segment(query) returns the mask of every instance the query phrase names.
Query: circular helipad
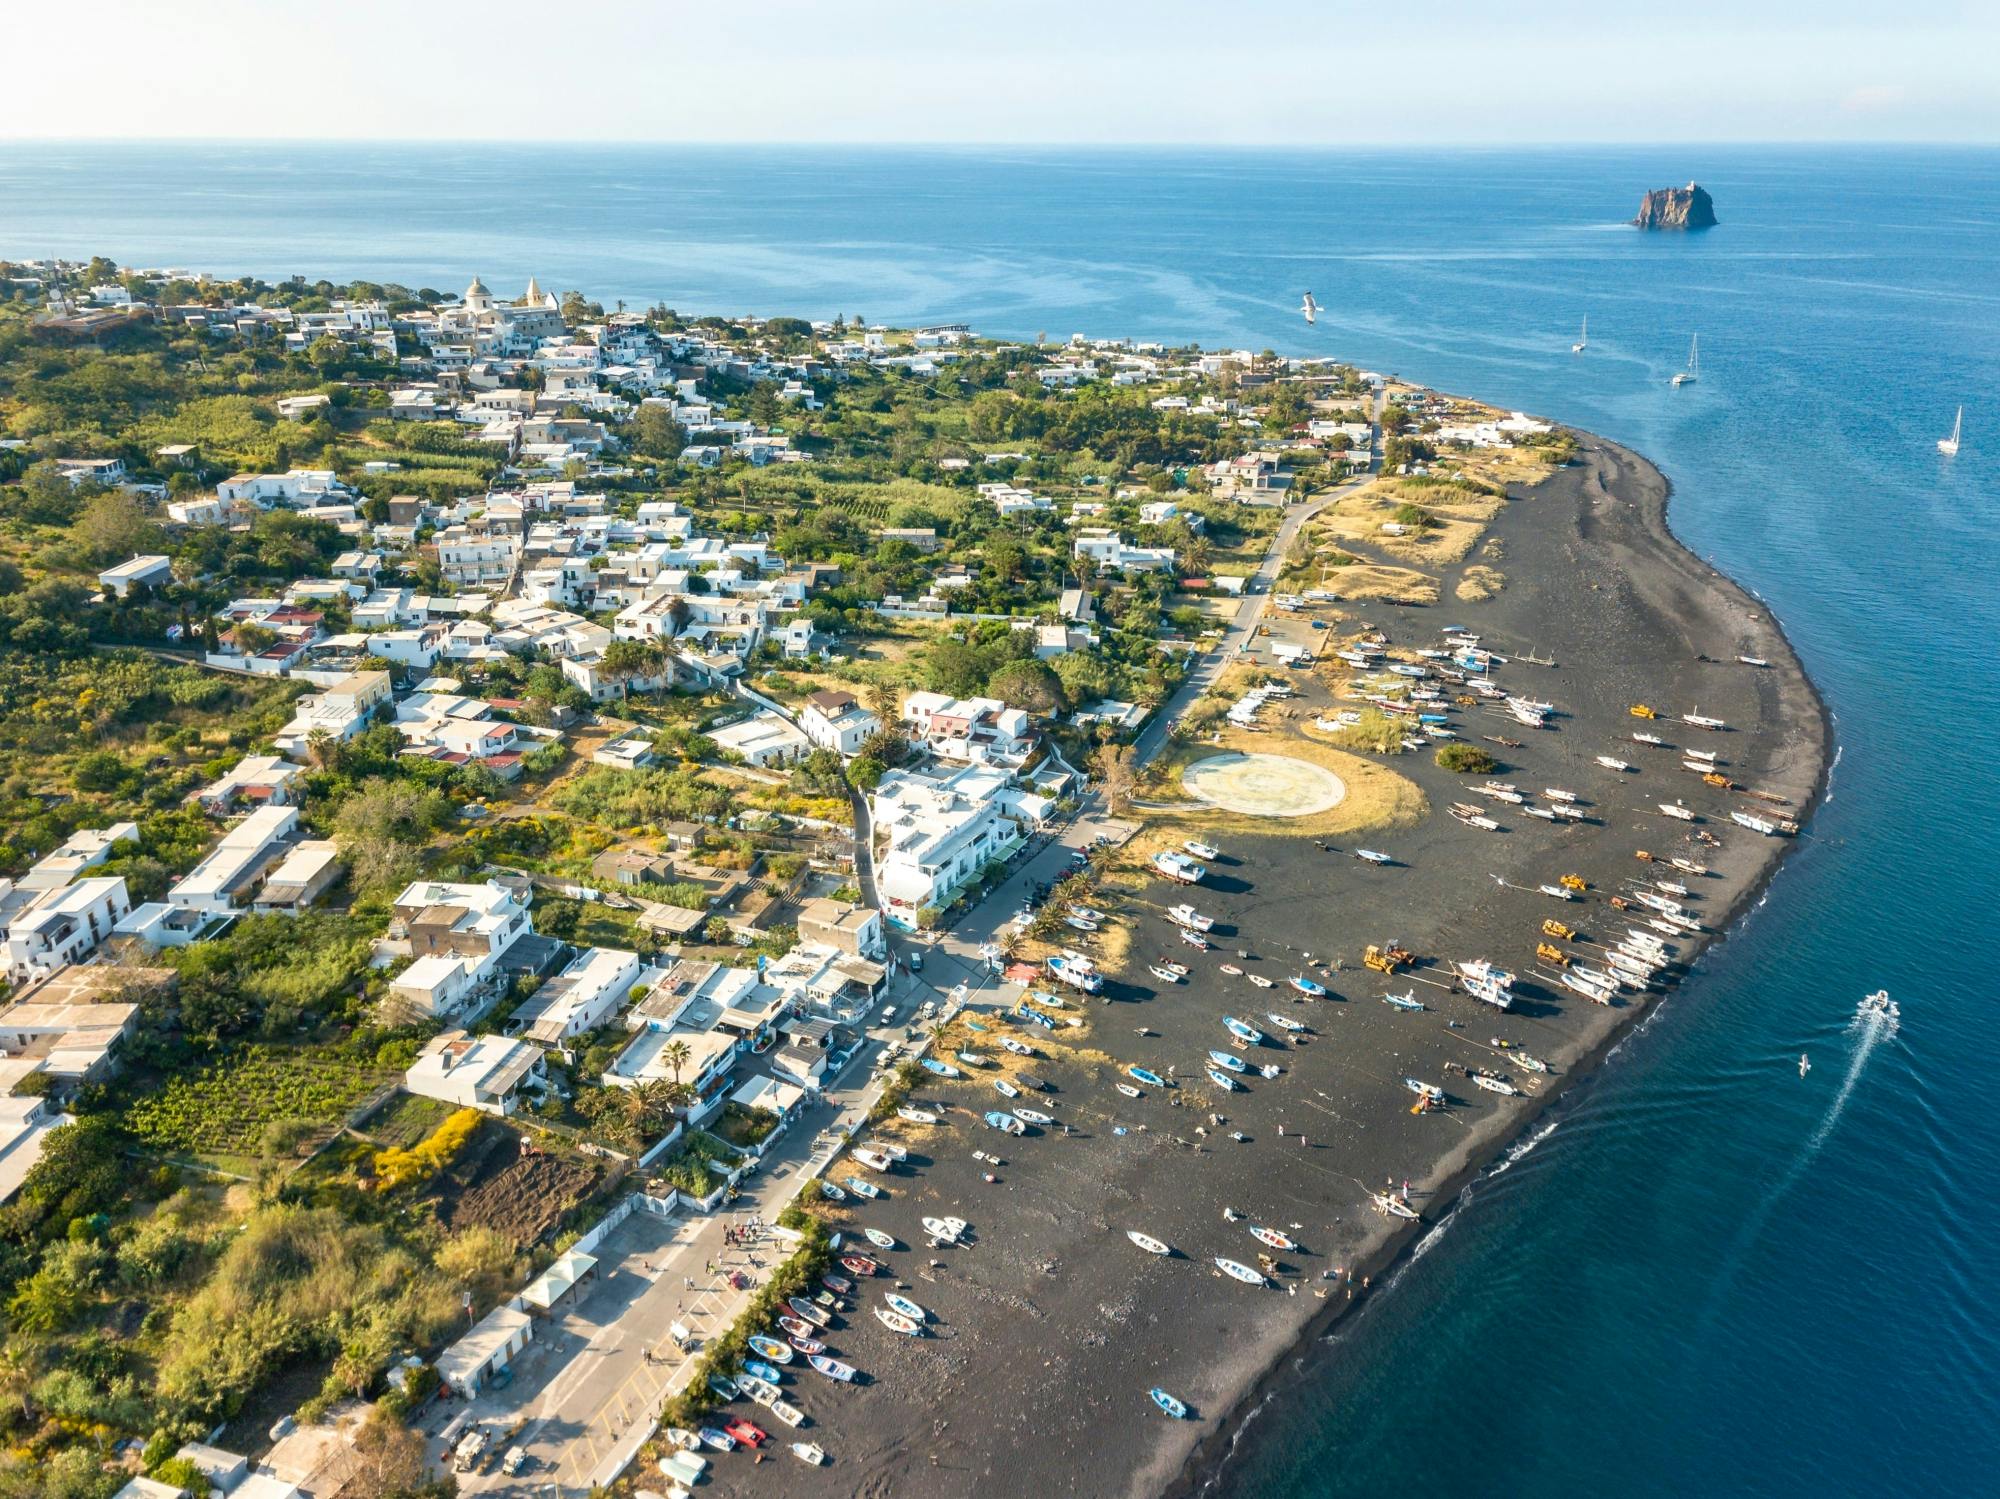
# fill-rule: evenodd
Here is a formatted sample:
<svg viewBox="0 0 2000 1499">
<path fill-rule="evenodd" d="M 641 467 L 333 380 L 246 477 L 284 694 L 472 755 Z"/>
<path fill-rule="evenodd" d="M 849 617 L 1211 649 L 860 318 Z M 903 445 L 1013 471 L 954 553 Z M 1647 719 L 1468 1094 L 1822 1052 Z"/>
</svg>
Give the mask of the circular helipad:
<svg viewBox="0 0 2000 1499">
<path fill-rule="evenodd" d="M 1345 783 L 1330 771 L 1309 762 L 1282 755 L 1227 753 L 1197 761 L 1182 772 L 1183 787 L 1198 800 L 1229 811 L 1259 816 L 1298 817 L 1323 812 L 1337 806 L 1345 796 Z"/>
</svg>

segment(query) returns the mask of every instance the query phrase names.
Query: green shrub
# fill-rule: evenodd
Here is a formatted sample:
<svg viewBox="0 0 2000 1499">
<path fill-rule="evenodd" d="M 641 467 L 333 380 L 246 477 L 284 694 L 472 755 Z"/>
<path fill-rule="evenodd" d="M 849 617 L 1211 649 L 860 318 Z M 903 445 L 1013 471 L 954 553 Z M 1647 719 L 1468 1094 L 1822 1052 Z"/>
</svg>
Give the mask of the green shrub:
<svg viewBox="0 0 2000 1499">
<path fill-rule="evenodd" d="M 1436 752 L 1435 761 L 1443 769 L 1462 774 L 1491 774 L 1500 767 L 1494 757 L 1478 747 L 1460 742 L 1453 742 L 1443 746 Z"/>
</svg>

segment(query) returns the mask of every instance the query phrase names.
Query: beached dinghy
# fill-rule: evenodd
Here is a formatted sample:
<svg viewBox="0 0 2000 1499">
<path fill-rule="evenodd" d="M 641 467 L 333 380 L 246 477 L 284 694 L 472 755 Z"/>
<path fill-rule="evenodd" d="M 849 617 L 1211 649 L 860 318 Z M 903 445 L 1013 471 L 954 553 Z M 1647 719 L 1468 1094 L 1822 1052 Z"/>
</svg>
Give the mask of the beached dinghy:
<svg viewBox="0 0 2000 1499">
<path fill-rule="evenodd" d="M 1427 1008 L 1416 996 L 1414 989 L 1403 995 L 1382 995 L 1383 1002 L 1399 1009 L 1407 1011 L 1423 1011 Z"/>
<path fill-rule="evenodd" d="M 1666 742 L 1661 736 L 1643 731 L 1633 731 L 1630 736 L 1632 742 L 1654 747 L 1665 747 Z"/>
<path fill-rule="evenodd" d="M 1156 1387 L 1149 1391 L 1150 1398 L 1159 1409 L 1176 1420 L 1185 1419 L 1188 1413 L 1186 1405 L 1179 1399 L 1162 1389 Z"/>
<path fill-rule="evenodd" d="M 891 1234 L 875 1228 L 870 1227 L 862 1230 L 865 1237 L 877 1247 L 886 1250 L 893 1250 L 897 1245 L 897 1241 Z"/>
<path fill-rule="evenodd" d="M 894 1164 L 888 1156 L 876 1150 L 865 1148 L 857 1148 L 850 1153 L 856 1161 L 872 1170 L 879 1171 L 889 1171 Z"/>
<path fill-rule="evenodd" d="M 803 1424 L 805 1417 L 803 1411 L 782 1399 L 771 1403 L 770 1410 L 773 1415 L 790 1426 L 795 1428 Z"/>
<path fill-rule="evenodd" d="M 868 1199 L 876 1199 L 882 1195 L 880 1189 L 871 1183 L 854 1176 L 850 1176 L 845 1179 L 845 1186 L 856 1195 Z"/>
<path fill-rule="evenodd" d="M 822 1196 L 831 1201 L 842 1202 L 846 1201 L 847 1193 L 833 1183 L 822 1180 L 819 1185 Z"/>
<path fill-rule="evenodd" d="M 787 1304 L 792 1314 L 823 1330 L 830 1324 L 831 1316 L 825 1309 L 800 1296 L 792 1296 L 787 1299 Z M 847 1266 L 857 1274 L 873 1274 L 872 1262 L 866 1262 L 871 1267 L 865 1271 L 856 1269 L 853 1264 Z"/>
<path fill-rule="evenodd" d="M 1303 1023 L 1275 1012 L 1268 1012 L 1267 1019 L 1278 1028 L 1287 1032 L 1296 1034 L 1305 1032 L 1307 1028 Z"/>
<path fill-rule="evenodd" d="M 1135 1064 L 1127 1067 L 1128 1074 L 1136 1080 L 1149 1086 L 1163 1088 L 1167 1086 L 1164 1078 L 1150 1070 Z"/>
<path fill-rule="evenodd" d="M 920 1325 L 926 1323 L 929 1315 L 926 1309 L 909 1298 L 898 1293 L 885 1293 L 883 1300 L 894 1311 Z"/>
<path fill-rule="evenodd" d="M 1211 945 L 1206 938 L 1196 931 L 1184 928 L 1179 931 L 1179 939 L 1185 944 L 1191 946 L 1200 951 L 1206 951 L 1211 950 Z"/>
<path fill-rule="evenodd" d="M 1230 1052 L 1211 1049 L 1208 1054 L 1209 1058 L 1214 1064 L 1232 1072 L 1243 1072 L 1247 1070 L 1247 1065 L 1241 1058 Z"/>
<path fill-rule="evenodd" d="M 1009 1037 L 1001 1038 L 998 1044 L 1009 1053 L 1020 1056 L 1032 1057 L 1038 1054 L 1032 1046 Z"/>
<path fill-rule="evenodd" d="M 871 1308 L 874 1316 L 886 1327 L 893 1332 L 912 1337 L 920 1335 L 921 1329 L 915 1321 L 891 1309 L 884 1307 Z"/>
<path fill-rule="evenodd" d="M 1295 1251 L 1298 1246 L 1289 1236 L 1278 1230 L 1261 1226 L 1254 1226 L 1250 1229 L 1251 1235 L 1271 1248 L 1282 1251 Z"/>
<path fill-rule="evenodd" d="M 898 1107 L 898 1117 L 912 1123 L 923 1125 L 933 1125 L 937 1123 L 939 1116 L 933 1112 L 910 1106 Z"/>
<path fill-rule="evenodd" d="M 1386 865 L 1393 862 L 1391 855 L 1378 851 L 1358 848 L 1354 852 L 1356 857 L 1373 864 Z"/>
<path fill-rule="evenodd" d="M 1474 1073 L 1472 1080 L 1476 1085 L 1488 1091 L 1508 1096 L 1516 1095 L 1518 1091 L 1511 1083 L 1484 1073 Z"/>
<path fill-rule="evenodd" d="M 854 1382 L 858 1371 L 854 1367 L 824 1354 L 811 1356 L 810 1361 L 812 1367 L 821 1374 L 841 1382 Z"/>
<path fill-rule="evenodd" d="M 920 1065 L 926 1070 L 936 1075 L 947 1078 L 956 1078 L 962 1075 L 958 1069 L 949 1064 L 927 1057 L 922 1059 Z"/>
<path fill-rule="evenodd" d="M 1600 755 L 1596 757 L 1596 763 L 1605 768 L 1619 772 L 1631 771 L 1632 767 L 1627 763 L 1608 755 Z"/>
<path fill-rule="evenodd" d="M 1056 1122 L 1053 1116 L 1040 1111 L 1026 1108 L 1016 1108 L 1013 1112 L 1015 1117 L 1025 1124 L 1043 1128 L 1052 1127 Z"/>
<path fill-rule="evenodd" d="M 1153 964 L 1148 966 L 1153 976 L 1165 983 L 1176 984 L 1180 981 L 1180 975 L 1161 965 Z"/>
<path fill-rule="evenodd" d="M 1441 1088 L 1407 1076 L 1403 1081 L 1405 1087 L 1432 1104 L 1442 1104 L 1447 1100 Z"/>
<path fill-rule="evenodd" d="M 738 1378 L 739 1387 L 756 1403 L 768 1407 L 780 1396 L 780 1391 L 776 1386 L 762 1377 L 749 1373 L 746 1364 L 746 1372 Z"/>
<path fill-rule="evenodd" d="M 1561 788 L 1545 787 L 1543 792 L 1544 796 L 1555 802 L 1573 804 L 1579 801 L 1577 794 Z"/>
<path fill-rule="evenodd" d="M 1144 1096 L 1141 1090 L 1124 1083 L 1119 1083 L 1115 1085 L 1118 1092 L 1127 1097 L 1136 1099 Z"/>
<path fill-rule="evenodd" d="M 1169 908 L 1165 914 L 1169 920 L 1180 926 L 1204 932 L 1210 930 L 1213 924 L 1212 918 L 1202 914 L 1191 905 L 1185 903 Z"/>
<path fill-rule="evenodd" d="M 1372 1197 L 1373 1204 L 1378 1210 L 1390 1216 L 1406 1220 L 1415 1220 L 1420 1216 L 1410 1205 L 1387 1193 L 1375 1193 Z"/>
<path fill-rule="evenodd" d="M 1528 1053 L 1517 1051 L 1511 1054 L 1521 1066 L 1532 1072 L 1540 1074 L 1546 1074 L 1551 1070 L 1546 1063 Z"/>
<path fill-rule="evenodd" d="M 1222 973 L 1234 976 L 1242 976 L 1244 971 L 1240 966 L 1233 964 L 1225 963 L 1220 965 L 1220 970 Z"/>
<path fill-rule="evenodd" d="M 1172 1250 L 1166 1242 L 1136 1230 L 1127 1230 L 1127 1237 L 1136 1245 L 1147 1252 L 1162 1257 L 1171 1256 Z"/>
<path fill-rule="evenodd" d="M 781 1314 L 778 1319 L 778 1325 L 786 1333 L 794 1348 L 799 1348 L 799 1340 L 812 1341 L 817 1330 L 809 1321 L 787 1314 Z"/>
<path fill-rule="evenodd" d="M 790 1449 L 796 1457 L 810 1465 L 818 1466 L 826 1463 L 827 1457 L 823 1449 L 812 1443 L 798 1442 L 790 1444 Z"/>
<path fill-rule="evenodd" d="M 1230 1092 L 1238 1090 L 1240 1085 L 1234 1078 L 1214 1067 L 1206 1068 L 1206 1076 L 1225 1091 Z"/>
<path fill-rule="evenodd" d="M 1249 974 L 1248 978 L 1253 985 L 1266 989 L 1274 988 L 1274 981 L 1261 975 Z"/>
<path fill-rule="evenodd" d="M 1662 814 L 1682 821 L 1693 822 L 1697 820 L 1697 814 L 1678 800 L 1672 803 L 1657 803 L 1657 808 Z"/>
<path fill-rule="evenodd" d="M 1323 998 L 1329 993 L 1325 986 L 1300 974 L 1295 974 L 1288 981 L 1292 987 L 1300 993 L 1312 998 Z"/>
<path fill-rule="evenodd" d="M 1020 1096 L 1020 1090 L 1005 1079 L 996 1079 L 993 1086 L 1002 1096 L 1012 1099 Z"/>
<path fill-rule="evenodd" d="M 719 1452 L 733 1452 L 737 1444 L 734 1438 L 722 1430 L 711 1427 L 699 1428 L 697 1435 L 703 1444 Z"/>
<path fill-rule="evenodd" d="M 1012 1135 L 1026 1135 L 1026 1126 L 1009 1114 L 996 1111 L 991 1111 L 983 1115 L 983 1121 L 990 1127 Z"/>
<path fill-rule="evenodd" d="M 1214 861 L 1222 857 L 1220 850 L 1216 847 L 1198 839 L 1187 839 L 1183 845 L 1185 851 L 1199 859 Z"/>
<path fill-rule="evenodd" d="M 1225 1274 L 1244 1283 L 1261 1287 L 1268 1284 L 1266 1277 L 1257 1270 L 1233 1260 L 1217 1256 L 1213 1263 Z"/>
<path fill-rule="evenodd" d="M 782 1365 L 790 1362 L 793 1356 L 793 1351 L 788 1345 L 761 1333 L 749 1335 L 747 1341 L 749 1346 L 760 1355 L 774 1363 Z"/>
</svg>

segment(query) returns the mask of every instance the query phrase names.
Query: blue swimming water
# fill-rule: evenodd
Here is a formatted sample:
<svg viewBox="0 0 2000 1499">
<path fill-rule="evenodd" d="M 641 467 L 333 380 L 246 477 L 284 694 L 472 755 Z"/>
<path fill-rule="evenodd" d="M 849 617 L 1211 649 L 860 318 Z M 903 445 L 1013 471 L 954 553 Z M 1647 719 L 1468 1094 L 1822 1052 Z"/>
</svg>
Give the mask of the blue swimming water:
<svg viewBox="0 0 2000 1499">
<path fill-rule="evenodd" d="M 1274 1496 L 1415 1492 L 1660 1495 L 1993 1492 L 2000 1426 L 1995 1312 L 2000 1166 L 1990 1114 L 1993 852 L 2000 844 L 1993 742 L 2000 602 L 2000 152 L 1723 149 L 1416 154 L 439 148 L 0 147 L 0 254 L 83 254 L 262 275 L 368 276 L 457 290 L 477 271 L 499 292 L 526 282 L 687 309 L 967 321 L 995 334 L 1125 334 L 1334 354 L 1584 425 L 1644 450 L 1675 480 L 1674 528 L 1776 607 L 1838 716 L 1835 793 L 1761 908 L 1516 1165 L 1476 1188 L 1472 1207 L 1255 1422 L 1222 1487 Z M 1622 230 L 1643 189 L 1696 178 L 1714 191 L 1722 228 L 1695 238 Z M 1902 1003 L 1901 1033 L 1872 1039 L 1847 1028 L 1861 994 L 1881 985 Z M 1700 332 L 1702 381 L 1676 394 L 1666 382 Z M 1948 461 L 1933 446 L 1965 403 L 1965 451 Z M 1309 287 L 1325 311 L 1313 329 L 1291 312 Z M 1568 353 L 1588 313 L 1589 354 Z"/>
</svg>

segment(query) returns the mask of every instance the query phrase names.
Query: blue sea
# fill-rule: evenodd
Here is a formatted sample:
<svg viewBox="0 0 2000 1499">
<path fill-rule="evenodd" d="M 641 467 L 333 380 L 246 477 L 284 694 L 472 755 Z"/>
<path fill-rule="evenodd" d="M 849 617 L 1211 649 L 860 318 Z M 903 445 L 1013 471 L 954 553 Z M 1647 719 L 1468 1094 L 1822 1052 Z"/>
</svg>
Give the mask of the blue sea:
<svg viewBox="0 0 2000 1499">
<path fill-rule="evenodd" d="M 1217 1485 L 1226 1494 L 1845 1495 L 1996 1492 L 2000 1446 L 2000 1158 L 1990 1088 L 2000 783 L 1994 772 L 2000 650 L 2000 153 L 1988 150 L 1659 149 L 1357 154 L 1158 151 L 0 145 L 0 255 L 66 254 L 261 276 L 366 277 L 457 291 L 477 273 L 501 293 L 528 281 L 641 307 L 969 323 L 994 335 L 1120 335 L 1329 354 L 1588 427 L 1647 452 L 1676 484 L 1671 523 L 1686 543 L 1766 598 L 1784 622 L 1835 713 L 1840 754 L 1829 800 L 1761 905 L 1507 1169 L 1491 1174 L 1392 1288 L 1304 1361 L 1252 1423 Z M 1643 235 L 1623 227 L 1644 189 L 1696 179 L 1713 191 L 1722 227 L 1701 236 Z M 1856 1002 L 1882 986 L 1901 1004 L 1899 1029 L 1855 1029 Z M 1965 448 L 1952 460 L 1934 448 L 1963 403 Z M 1700 333 L 1701 382 L 1668 388 Z M 1313 328 L 1293 312 L 1307 288 L 1325 310 Z M 1568 351 L 1588 315 L 1589 353 Z"/>
</svg>

